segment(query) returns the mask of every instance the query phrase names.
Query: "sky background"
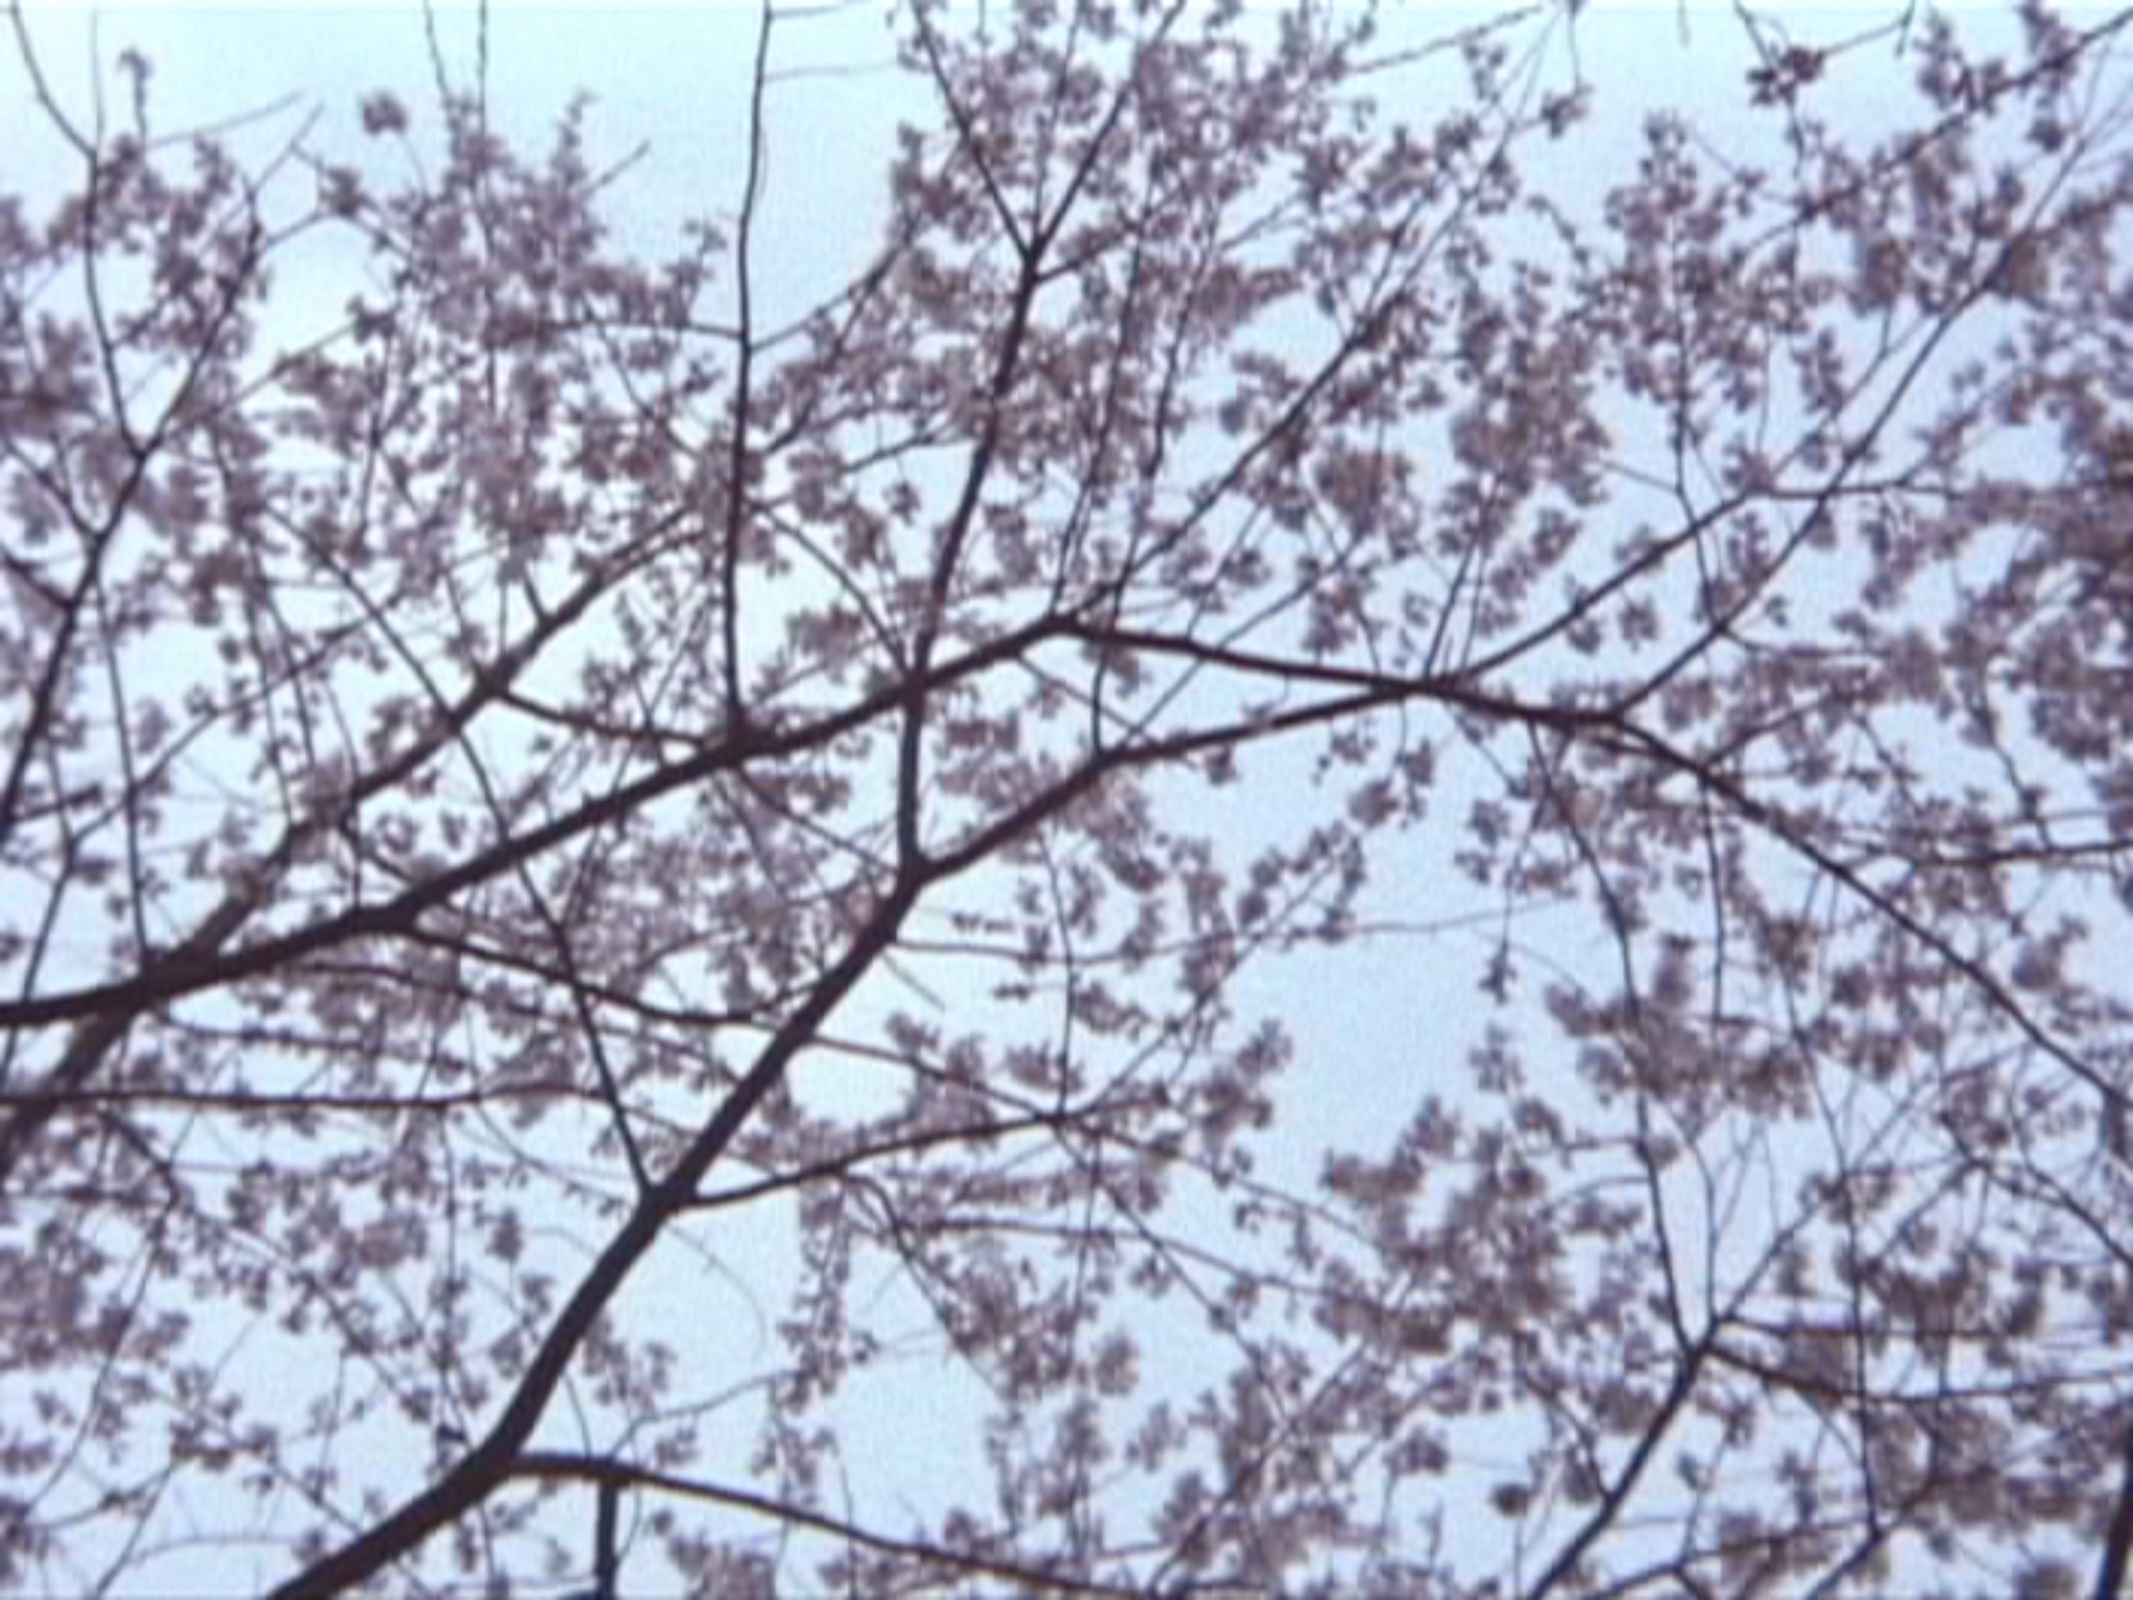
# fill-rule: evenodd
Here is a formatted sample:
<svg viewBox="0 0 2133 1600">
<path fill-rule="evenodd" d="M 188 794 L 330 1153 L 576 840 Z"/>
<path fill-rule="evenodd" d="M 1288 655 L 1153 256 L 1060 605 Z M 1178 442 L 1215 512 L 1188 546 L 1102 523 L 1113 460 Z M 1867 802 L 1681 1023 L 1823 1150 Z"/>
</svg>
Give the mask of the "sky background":
<svg viewBox="0 0 2133 1600">
<path fill-rule="evenodd" d="M 559 115 L 581 89 L 593 97 L 587 133 L 595 167 L 644 151 L 609 192 L 615 240 L 653 257 L 678 249 L 685 218 L 731 218 L 739 201 L 758 10 L 749 4 L 680 4 L 590 9 L 502 0 L 491 8 L 487 50 L 492 122 L 525 157 L 538 158 Z M 1284 1126 L 1297 1177 L 1309 1178 L 1326 1144 L 1377 1148 L 1413 1098 L 1352 1092 L 1356 1075 L 1429 1052 L 1455 1058 L 1487 1013 L 1475 983 L 1502 924 L 1500 902 L 1446 871 L 1450 832 L 1461 813 L 1456 787 L 1438 800 L 1434 835 L 1386 856 L 1365 913 L 1409 929 L 1251 970 L 1239 988 L 1239 1014 L 1280 1013 L 1297 1039 L 1299 1069 L 1337 1091 L 1300 1096 Z M 238 150 L 263 158 L 315 113 L 310 145 L 326 156 L 358 147 L 358 102 L 373 89 L 393 89 L 434 132 L 431 42 L 419 6 L 164 5 L 100 7 L 31 0 L 28 26 L 56 94 L 78 111 L 91 104 L 94 67 L 134 45 L 153 61 L 153 124 L 161 131 L 267 112 L 231 137 Z M 886 213 L 883 178 L 899 120 L 936 120 L 927 87 L 897 70 L 882 4 L 795 7 L 776 32 L 757 281 L 768 321 L 799 313 L 831 294 L 872 254 Z M 1740 82 L 1752 58 L 1728 7 L 1590 0 L 1574 33 L 1552 37 L 1550 76 L 1579 71 L 1598 89 L 1596 117 L 1559 145 L 1530 147 L 1562 166 L 1532 175 L 1536 186 L 1591 202 L 1634 169 L 1643 114 L 1661 104 L 1683 110 L 1719 144 L 1750 138 Z M 853 1452 L 886 1463 L 952 1461 L 974 1416 L 949 1403 L 852 1417 Z M 68 172 L 66 153 L 29 112 L 18 62 L 0 52 L 0 122 L 10 189 L 55 193 Z M 275 307 L 292 345 L 337 318 L 348 290 L 347 261 L 285 261 Z M 1825 106 L 1863 139 L 1906 102 L 1876 92 L 1876 71 L 1909 75 L 1887 42 L 1868 47 L 1888 64 L 1847 71 Z M 739 1353 L 761 1354 L 765 1305 L 729 1285 L 707 1305 L 694 1284 L 685 1316 L 694 1329 L 723 1322 Z M 1502 10 L 1389 4 L 1382 48 L 1389 55 Z M 1427 122 L 1433 93 L 1458 93 L 1457 74 L 1423 66 L 1385 75 L 1386 112 Z M 1781 9 L 1804 39 L 1826 41 L 1888 18 L 1887 4 Z M 461 84 L 474 75 L 478 32 L 473 7 L 451 4 L 434 15 L 438 48 Z M 1247 776 L 1253 804 L 1326 804 L 1275 757 Z M 1548 943 L 1544 911 L 1522 918 L 1519 932 L 1570 968 L 1611 958 L 1596 940 Z M 778 1240 L 721 1247 L 737 1273 L 775 1280 Z M 229 1572 L 224 1552 L 169 1567 L 171 1585 L 206 1592 Z M 655 1319 L 673 1300 L 672 1288 L 649 1273 L 623 1301 Z M 106 70 L 109 115 L 124 121 L 123 84 Z M 265 1380 L 280 1358 L 260 1345 L 250 1352 Z"/>
</svg>

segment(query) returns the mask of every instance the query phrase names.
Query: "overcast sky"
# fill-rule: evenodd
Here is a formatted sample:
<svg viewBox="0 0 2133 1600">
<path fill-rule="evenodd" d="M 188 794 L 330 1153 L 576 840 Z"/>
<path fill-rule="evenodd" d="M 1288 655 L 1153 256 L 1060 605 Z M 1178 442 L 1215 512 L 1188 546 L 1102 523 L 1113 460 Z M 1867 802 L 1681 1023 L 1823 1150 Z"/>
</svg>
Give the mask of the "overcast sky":
<svg viewBox="0 0 2133 1600">
<path fill-rule="evenodd" d="M 647 150 L 615 188 L 610 212 L 621 238 L 655 255 L 674 245 L 684 217 L 730 214 L 737 203 L 758 12 L 752 4 L 672 4 L 593 9 L 497 0 L 487 29 L 491 117 L 522 152 L 537 153 L 575 91 L 594 96 L 589 132 L 596 164 Z M 30 29 L 54 88 L 72 108 L 90 104 L 93 51 L 108 66 L 124 46 L 139 46 L 153 62 L 153 123 L 166 130 L 282 107 L 235 135 L 240 146 L 264 155 L 316 112 L 312 144 L 324 151 L 353 147 L 360 97 L 377 87 L 395 90 L 422 114 L 434 82 L 425 15 L 415 6 L 316 7 L 266 3 L 105 7 L 31 0 Z M 873 250 L 884 214 L 882 177 L 900 119 L 934 120 L 925 86 L 897 72 L 883 4 L 797 8 L 778 30 L 758 279 L 770 313 L 796 313 L 832 292 Z M 1496 901 L 1441 874 L 1441 850 L 1389 861 L 1370 902 L 1377 915 L 1417 922 L 1479 912 L 1493 919 L 1466 934 L 1384 939 L 1251 976 L 1239 1011 L 1283 1011 L 1307 1061 L 1357 1061 L 1396 1031 L 1418 1035 L 1477 1009 L 1473 981 L 1495 930 Z M 1641 113 L 1657 103 L 1681 106 L 1718 139 L 1737 123 L 1748 50 L 1726 7 L 1590 0 L 1575 37 L 1577 65 L 1600 92 L 1598 120 L 1553 151 L 1566 169 L 1539 176 L 1542 186 L 1596 194 L 1631 171 Z M 26 87 L 11 51 L 0 57 L 9 188 L 51 192 L 67 171 L 62 147 L 26 115 Z M 1293 1127 L 1300 1153 L 1326 1141 L 1365 1145 L 1386 1130 L 1382 1109 L 1355 1095 L 1330 1094 L 1302 1103 Z M 1490 10 L 1415 4 L 1387 7 L 1387 52 L 1489 14 Z M 472 79 L 478 31 L 473 7 L 453 4 L 436 13 L 437 40 L 451 72 Z M 1845 16 L 1885 18 L 1888 6 L 1784 10 L 1807 38 L 1841 37 Z M 332 316 L 347 293 L 346 280 L 322 272 L 320 316 Z M 883 1426 L 909 1453 L 920 1419 L 905 1415 Z M 304 284 L 286 280 L 277 311 L 301 317 Z M 1881 109 L 1869 83 L 1854 106 L 1863 133 Z M 1388 108 L 1427 80 L 1388 81 Z M 109 79 L 112 118 L 123 118 L 123 86 Z M 955 1419 L 937 1409 L 923 1420 L 944 1431 Z M 203 1556 L 202 1576 L 223 1569 Z"/>
</svg>

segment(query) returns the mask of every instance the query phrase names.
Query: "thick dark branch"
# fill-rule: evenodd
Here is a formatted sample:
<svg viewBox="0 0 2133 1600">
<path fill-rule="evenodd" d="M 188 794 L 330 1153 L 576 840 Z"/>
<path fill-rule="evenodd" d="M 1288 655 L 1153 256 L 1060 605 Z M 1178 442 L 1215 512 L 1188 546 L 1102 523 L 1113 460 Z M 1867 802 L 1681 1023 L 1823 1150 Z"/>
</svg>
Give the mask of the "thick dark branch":
<svg viewBox="0 0 2133 1600">
<path fill-rule="evenodd" d="M 508 1479 L 583 1341 L 629 1275 L 659 1240 L 670 1220 L 691 1207 L 702 1180 L 830 1015 L 894 942 L 897 931 L 919 896 L 922 885 L 915 877 L 898 883 L 836 966 L 784 1024 L 668 1175 L 640 1195 L 632 1211 L 555 1318 L 501 1415 L 480 1444 L 439 1480 L 349 1543 L 273 1591 L 277 1600 L 336 1594 L 363 1584 L 479 1505 Z"/>
<path fill-rule="evenodd" d="M 1050 1572 L 921 1539 L 899 1538 L 875 1532 L 861 1525 L 762 1494 L 599 1457 L 552 1452 L 530 1452 L 521 1457 L 511 1476 L 547 1481 L 574 1481 L 654 1492 L 729 1507 L 790 1527 L 818 1533 L 843 1544 L 858 1546 L 892 1556 L 930 1563 L 963 1575 L 1012 1583 L 1050 1594 L 1117 1597 L 1121 1600 L 1143 1600 L 1146 1590 Z"/>
<path fill-rule="evenodd" d="M 585 833 L 598 830 L 664 796 L 758 760 L 774 760 L 818 748 L 902 707 L 911 690 L 899 684 L 885 689 L 843 711 L 774 731 L 750 727 L 711 744 L 686 760 L 655 769 L 538 828 L 500 842 L 386 902 L 352 909 L 292 933 L 276 936 L 223 955 L 218 947 L 228 934 L 214 918 L 199 936 L 131 978 L 54 995 L 0 1004 L 0 1028 L 25 1028 L 113 1016 L 128 1017 L 193 993 L 264 975 L 306 956 L 353 940 L 404 933 L 425 913 Z M 921 680 L 929 692 L 975 674 L 1065 630 L 1064 619 L 1050 618 L 979 647 Z M 255 908 L 247 900 L 231 913 L 239 923 Z"/>
<path fill-rule="evenodd" d="M 2129 1558 L 2133 1554 L 2133 1428 L 2128 1429 L 2123 1452 L 2123 1475 L 2098 1572 L 2093 1600 L 2121 1600 Z"/>
<path fill-rule="evenodd" d="M 28 1028 L 72 1021 L 82 1022 L 60 1060 L 0 1127 L 0 1190 L 4 1190 L 19 1152 L 71 1093 L 81 1088 L 142 1012 L 178 996 L 229 980 L 219 974 L 236 967 L 235 977 L 269 970 L 276 962 L 252 963 L 253 948 L 225 956 L 222 947 L 268 903 L 287 869 L 313 840 L 337 826 L 367 799 L 397 789 L 458 737 L 484 709 L 500 700 L 539 653 L 586 613 L 612 584 L 657 553 L 670 529 L 663 525 L 623 561 L 598 566 L 528 636 L 481 674 L 465 694 L 406 748 L 289 827 L 278 842 L 184 940 L 131 979 L 74 993 L 55 1011 L 48 999 L 28 998 L 0 1008 L 0 1029 Z"/>
</svg>

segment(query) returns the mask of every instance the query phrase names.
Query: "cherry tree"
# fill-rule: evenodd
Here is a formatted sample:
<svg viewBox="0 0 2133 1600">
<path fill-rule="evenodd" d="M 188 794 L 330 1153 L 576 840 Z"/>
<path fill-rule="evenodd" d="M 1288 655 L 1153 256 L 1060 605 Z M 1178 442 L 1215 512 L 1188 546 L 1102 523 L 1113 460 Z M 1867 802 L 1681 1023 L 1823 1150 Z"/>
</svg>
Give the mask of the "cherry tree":
<svg viewBox="0 0 2133 1600">
<path fill-rule="evenodd" d="M 1493 1596 L 2119 1593 L 2133 1524 L 2133 444 L 2133 88 L 2112 18 L 2024 7 L 1983 44 L 1920 8 L 1812 39 L 1744 8 L 1726 19 L 1738 108 L 1726 134 L 1656 111 L 1618 172 L 1592 164 L 1611 86 L 1580 6 L 1537 7 L 1428 41 L 1401 12 L 1050 0 L 969 9 L 916 0 L 889 22 L 930 113 L 882 154 L 889 220 L 849 283 L 797 314 L 778 305 L 762 241 L 786 18 L 766 9 L 727 210 L 657 261 L 603 225 L 613 170 L 582 111 L 535 157 L 508 147 L 478 75 L 361 103 L 362 154 L 343 161 L 311 123 L 247 160 L 228 129 L 165 134 L 138 54 L 80 104 L 43 67 L 35 18 L 12 14 L 32 118 L 71 176 L 0 203 L 0 964 L 0 1581 L 17 1593 L 167 1593 L 178 1571 L 284 1592 Z M 288 343 L 279 284 L 299 265 L 331 323 Z M 1313 1011 L 1368 1009 L 1337 1051 Z"/>
</svg>

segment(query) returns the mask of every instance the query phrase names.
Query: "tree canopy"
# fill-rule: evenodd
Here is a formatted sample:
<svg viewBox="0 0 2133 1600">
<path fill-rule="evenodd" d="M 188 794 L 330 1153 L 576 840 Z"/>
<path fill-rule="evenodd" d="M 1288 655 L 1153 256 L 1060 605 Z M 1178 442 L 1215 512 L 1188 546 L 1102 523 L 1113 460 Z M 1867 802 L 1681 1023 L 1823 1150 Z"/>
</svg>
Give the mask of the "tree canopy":
<svg viewBox="0 0 2133 1600">
<path fill-rule="evenodd" d="M 885 34 L 929 111 L 879 153 L 886 222 L 834 295 L 788 315 L 762 229 L 808 132 L 780 114 L 783 7 L 760 13 L 747 140 L 669 256 L 608 225 L 610 111 L 571 111 L 541 154 L 512 148 L 480 70 L 322 110 L 361 130 L 351 156 L 302 115 L 164 131 L 148 59 L 120 54 L 96 95 L 70 95 L 16 0 L 24 115 L 69 176 L 0 197 L 0 1576 L 8 1594 L 167 1594 L 180 1573 L 290 1593 L 1277 1596 L 2118 1595 L 2133 1526 L 2133 350 L 2131 13 L 1838 14 L 1826 36 L 1748 9 L 1698 14 L 1679 62 L 1735 61 L 1726 127 L 1655 108 L 1618 171 L 1592 132 L 1630 63 L 1582 46 L 1603 8 L 1547 3 L 1456 28 L 1399 10 L 1084 0 L 895 5 Z M 292 297 L 331 315 L 292 341 Z"/>
</svg>

